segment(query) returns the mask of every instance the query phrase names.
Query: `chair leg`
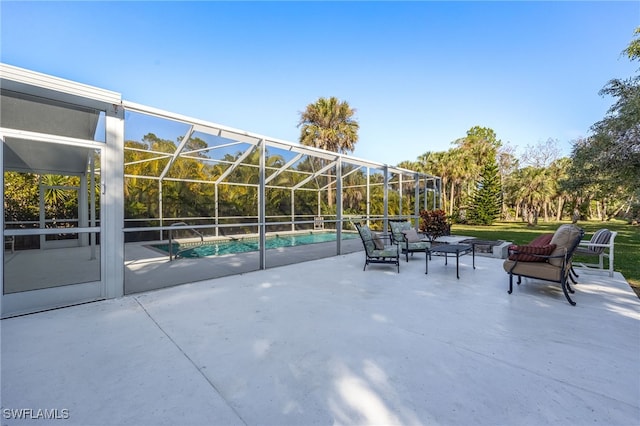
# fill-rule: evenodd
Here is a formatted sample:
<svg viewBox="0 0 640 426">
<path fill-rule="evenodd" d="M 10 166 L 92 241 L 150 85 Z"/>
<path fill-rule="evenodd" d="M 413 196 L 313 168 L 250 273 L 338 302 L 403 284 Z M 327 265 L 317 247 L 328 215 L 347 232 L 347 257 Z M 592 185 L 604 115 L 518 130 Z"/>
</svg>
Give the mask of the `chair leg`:
<svg viewBox="0 0 640 426">
<path fill-rule="evenodd" d="M 574 292 L 575 294 L 575 292 L 570 285 L 569 281 L 565 279 L 565 283 L 568 291 L 573 294 Z"/>
<path fill-rule="evenodd" d="M 513 275 L 511 274 L 509 274 L 509 287 L 508 294 L 511 294 L 513 290 Z"/>
<path fill-rule="evenodd" d="M 562 280 L 562 282 L 561 283 L 563 292 L 568 302 L 573 306 L 577 305 L 576 304 L 571 298 L 567 290 L 567 288 L 568 284 L 567 284 L 566 280 Z"/>
<path fill-rule="evenodd" d="M 573 274 L 574 276 L 575 274 L 575 278 L 579 278 L 579 275 L 578 275 L 572 265 L 571 267 L 571 271 Z"/>
<path fill-rule="evenodd" d="M 569 277 L 574 284 L 578 284 L 577 280 L 578 276 L 573 269 L 573 267 L 571 267 L 569 271 Z"/>
</svg>

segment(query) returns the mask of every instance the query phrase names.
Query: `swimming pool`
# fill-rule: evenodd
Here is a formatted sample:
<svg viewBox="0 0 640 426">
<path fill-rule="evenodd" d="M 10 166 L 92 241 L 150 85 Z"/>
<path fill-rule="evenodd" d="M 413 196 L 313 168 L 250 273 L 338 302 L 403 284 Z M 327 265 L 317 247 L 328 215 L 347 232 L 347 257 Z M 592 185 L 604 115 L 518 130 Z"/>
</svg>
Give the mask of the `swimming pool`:
<svg viewBox="0 0 640 426">
<path fill-rule="evenodd" d="M 243 253 L 259 250 L 259 242 L 257 237 L 217 241 L 206 241 L 203 243 L 172 243 L 173 247 L 172 253 L 178 253 L 178 257 L 189 258 L 197 258 L 221 255 Z M 330 232 L 322 233 L 288 234 L 271 236 L 267 236 L 266 241 L 266 250 L 272 249 L 336 241 L 336 233 Z M 163 244 L 154 244 L 150 246 L 167 254 L 169 253 L 169 243 Z M 342 232 L 342 240 L 358 238 L 358 234 Z"/>
</svg>

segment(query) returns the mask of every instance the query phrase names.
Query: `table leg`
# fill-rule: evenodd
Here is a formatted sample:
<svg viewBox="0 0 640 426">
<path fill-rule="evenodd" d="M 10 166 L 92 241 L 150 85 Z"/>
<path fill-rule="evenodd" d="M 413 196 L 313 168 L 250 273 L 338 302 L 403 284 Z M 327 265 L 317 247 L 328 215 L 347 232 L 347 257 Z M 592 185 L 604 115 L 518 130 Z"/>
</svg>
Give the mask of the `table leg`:
<svg viewBox="0 0 640 426">
<path fill-rule="evenodd" d="M 472 243 L 472 251 L 473 265 L 473 269 L 475 269 L 475 249 L 476 245 Z"/>
<path fill-rule="evenodd" d="M 457 279 L 459 279 L 459 251 L 456 251 L 456 271 Z"/>
<path fill-rule="evenodd" d="M 429 260 L 430 252 L 427 248 L 425 251 L 425 264 L 426 262 L 425 270 L 425 274 L 428 274 L 428 264 Z"/>
</svg>

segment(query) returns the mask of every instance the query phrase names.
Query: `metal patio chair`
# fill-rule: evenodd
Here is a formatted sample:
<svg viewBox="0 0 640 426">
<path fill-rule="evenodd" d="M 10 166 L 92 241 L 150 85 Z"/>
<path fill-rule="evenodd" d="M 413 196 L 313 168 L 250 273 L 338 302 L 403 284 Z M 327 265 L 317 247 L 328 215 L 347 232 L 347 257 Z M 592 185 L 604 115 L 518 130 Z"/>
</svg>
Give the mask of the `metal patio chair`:
<svg viewBox="0 0 640 426">
<path fill-rule="evenodd" d="M 584 230 L 574 225 L 566 224 L 559 227 L 554 234 L 549 244 L 542 246 L 527 245 L 509 247 L 509 258 L 503 262 L 503 268 L 509 275 L 509 295 L 513 290 L 513 275 L 518 277 L 517 284 L 520 285 L 522 277 L 559 283 L 568 302 L 572 305 L 577 304 L 571 298 L 569 294 L 574 292 L 569 283 L 572 260 L 580 241 L 584 235 Z"/>
<path fill-rule="evenodd" d="M 354 225 L 358 231 L 364 246 L 365 252 L 365 264 L 363 270 L 371 263 L 388 264 L 396 265 L 398 274 L 400 261 L 399 263 L 400 250 L 398 245 L 391 244 L 389 245 L 385 245 L 383 240 L 390 238 L 387 236 L 374 234 L 367 225 L 363 225 L 355 222 Z"/>
<path fill-rule="evenodd" d="M 427 241 L 415 240 L 410 241 L 406 233 L 414 228 L 409 221 L 398 221 L 390 220 L 389 223 L 390 232 L 392 243 L 396 244 L 400 247 L 401 251 L 406 257 L 406 261 L 408 262 L 410 252 L 413 257 L 413 253 L 418 252 L 422 252 L 427 253 L 427 249 L 431 248 L 431 243 Z"/>
</svg>

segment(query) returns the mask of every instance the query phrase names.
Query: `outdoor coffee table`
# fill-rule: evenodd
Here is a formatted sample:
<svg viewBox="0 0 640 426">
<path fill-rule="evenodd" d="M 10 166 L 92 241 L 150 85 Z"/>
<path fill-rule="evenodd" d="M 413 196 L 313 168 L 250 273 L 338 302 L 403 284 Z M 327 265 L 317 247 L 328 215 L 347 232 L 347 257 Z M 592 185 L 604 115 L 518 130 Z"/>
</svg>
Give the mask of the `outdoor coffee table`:
<svg viewBox="0 0 640 426">
<path fill-rule="evenodd" d="M 459 280 L 459 257 L 469 253 L 473 251 L 473 245 L 469 244 L 443 244 L 434 246 L 426 250 L 426 269 L 425 274 L 428 274 L 428 265 L 431 254 L 440 255 L 445 255 L 445 265 L 447 265 L 448 255 L 450 254 L 456 256 L 456 275 Z M 475 270 L 475 264 L 474 267 Z"/>
<path fill-rule="evenodd" d="M 473 260 L 473 266 L 475 270 L 475 260 L 476 246 L 480 245 L 483 246 L 491 246 L 499 245 L 502 241 L 493 240 L 489 240 L 473 239 L 474 240 L 469 240 L 465 242 L 465 244 L 469 244 L 472 246 Z"/>
</svg>

